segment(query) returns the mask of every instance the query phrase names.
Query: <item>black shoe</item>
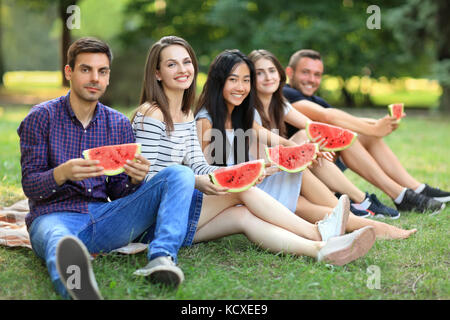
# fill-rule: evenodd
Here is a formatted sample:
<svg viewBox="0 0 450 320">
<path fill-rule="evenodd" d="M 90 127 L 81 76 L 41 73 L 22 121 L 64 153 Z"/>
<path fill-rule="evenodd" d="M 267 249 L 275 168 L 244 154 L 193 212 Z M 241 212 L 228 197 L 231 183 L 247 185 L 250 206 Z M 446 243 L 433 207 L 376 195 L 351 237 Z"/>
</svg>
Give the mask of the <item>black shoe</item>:
<svg viewBox="0 0 450 320">
<path fill-rule="evenodd" d="M 403 201 L 399 204 L 395 204 L 399 211 L 413 211 L 421 213 L 425 213 L 427 211 L 431 211 L 433 215 L 438 213 L 445 208 L 445 204 L 438 201 L 434 199 L 415 192 L 411 189 L 407 189 L 404 196 Z"/>
<path fill-rule="evenodd" d="M 90 255 L 82 242 L 78 238 L 71 236 L 65 236 L 58 242 L 56 250 L 56 265 L 61 281 L 70 295 L 75 300 L 99 300 L 103 299 L 98 288 L 90 261 Z"/>
<path fill-rule="evenodd" d="M 428 197 L 433 198 L 438 201 L 445 203 L 449 201 L 450 201 L 450 192 L 443 191 L 438 188 L 434 188 L 429 186 L 430 185 L 425 184 L 425 188 L 419 193 L 421 194 Z"/>
<path fill-rule="evenodd" d="M 371 216 L 371 214 L 370 212 L 366 210 L 360 209 L 357 208 L 352 205 L 350 205 L 350 211 L 355 215 L 363 218 Z"/>
<path fill-rule="evenodd" d="M 377 218 L 384 218 L 397 219 L 400 217 L 400 213 L 396 210 L 387 206 L 386 206 L 379 201 L 375 194 L 373 194 L 369 195 L 366 191 L 366 197 L 369 197 L 371 204 L 367 210 L 370 212 L 373 212 L 373 216 Z"/>
</svg>

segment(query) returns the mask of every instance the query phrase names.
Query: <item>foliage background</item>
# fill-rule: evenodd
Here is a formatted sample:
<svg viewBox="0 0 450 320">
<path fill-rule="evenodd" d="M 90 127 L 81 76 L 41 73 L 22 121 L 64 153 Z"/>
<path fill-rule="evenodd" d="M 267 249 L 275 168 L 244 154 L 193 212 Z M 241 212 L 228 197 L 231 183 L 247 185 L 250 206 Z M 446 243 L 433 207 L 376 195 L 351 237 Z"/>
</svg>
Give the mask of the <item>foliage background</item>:
<svg viewBox="0 0 450 320">
<path fill-rule="evenodd" d="M 61 70 L 63 60 L 61 39 L 66 41 L 89 35 L 101 38 L 111 44 L 115 57 L 110 89 L 104 98 L 105 103 L 136 106 L 139 94 L 143 67 L 148 49 L 152 43 L 165 35 L 175 34 L 188 40 L 196 52 L 202 73 L 207 73 L 208 67 L 213 58 L 224 49 L 237 48 L 246 53 L 258 48 L 264 48 L 276 54 L 284 66 L 291 54 L 302 48 L 310 48 L 320 51 L 323 56 L 327 74 L 333 77 L 336 83 L 330 91 L 324 85 L 321 93 L 338 106 L 352 107 L 380 105 L 379 101 L 373 99 L 372 89 L 362 84 L 354 85 L 356 77 L 397 86 L 396 90 L 410 91 L 404 80 L 408 77 L 439 80 L 440 86 L 433 99 L 426 100 L 417 106 L 424 107 L 437 107 L 440 99 L 441 110 L 448 110 L 448 88 L 450 84 L 450 38 L 448 18 L 450 14 L 450 2 L 442 0 L 326 1 L 208 0 L 0 0 L 1 15 L 0 24 L 0 53 L 0 75 L 5 72 L 19 70 Z M 63 10 L 70 4 L 79 5 L 81 12 L 81 29 L 68 30 L 64 22 L 70 15 Z M 366 22 L 372 14 L 367 12 L 369 5 L 377 5 L 380 9 L 381 29 L 368 29 Z M 434 87 L 434 83 L 427 83 L 422 89 L 426 91 Z"/>
</svg>

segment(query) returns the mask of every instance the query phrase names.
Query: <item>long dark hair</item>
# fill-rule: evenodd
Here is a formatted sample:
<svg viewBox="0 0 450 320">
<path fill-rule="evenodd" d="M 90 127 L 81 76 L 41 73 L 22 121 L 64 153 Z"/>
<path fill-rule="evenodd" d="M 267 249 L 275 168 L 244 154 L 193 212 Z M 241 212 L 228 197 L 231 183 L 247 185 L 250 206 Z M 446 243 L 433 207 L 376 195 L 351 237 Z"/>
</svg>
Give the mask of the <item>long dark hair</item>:
<svg viewBox="0 0 450 320">
<path fill-rule="evenodd" d="M 226 80 L 237 65 L 244 62 L 248 67 L 250 71 L 250 80 L 251 88 L 249 94 L 239 106 L 235 106 L 231 115 L 232 125 L 234 130 L 241 129 L 245 132 L 253 127 L 254 113 L 254 107 L 256 99 L 255 77 L 255 73 L 253 64 L 249 58 L 237 49 L 232 50 L 225 50 L 216 57 L 210 66 L 207 79 L 195 110 L 196 115 L 203 107 L 207 110 L 212 119 L 212 125 L 213 129 L 217 129 L 221 132 L 223 149 L 222 152 L 222 159 L 218 159 L 218 153 L 215 149 L 212 154 L 215 165 L 226 165 L 227 154 L 226 149 L 227 144 L 225 126 L 228 111 L 223 94 L 223 90 Z M 247 135 L 245 138 L 245 150 L 244 159 L 237 154 L 238 147 L 236 137 L 233 145 L 234 159 L 235 163 L 249 160 L 249 139 Z M 216 139 L 213 135 L 212 140 Z"/>
<path fill-rule="evenodd" d="M 174 129 L 173 120 L 170 114 L 168 100 L 161 83 L 156 77 L 156 72 L 160 67 L 160 58 L 162 50 L 171 45 L 180 45 L 186 49 L 191 59 L 195 72 L 192 84 L 189 88 L 184 91 L 182 106 L 182 112 L 186 115 L 188 115 L 195 101 L 196 87 L 196 80 L 198 72 L 198 65 L 195 52 L 187 41 L 179 37 L 173 36 L 167 36 L 162 38 L 151 47 L 149 51 L 145 67 L 144 76 L 141 93 L 140 102 L 140 106 L 134 113 L 132 120 L 133 121 L 137 113 L 144 104 L 149 104 L 158 107 L 162 112 L 168 132 L 172 131 Z M 146 113 L 152 108 L 147 108 Z"/>
<path fill-rule="evenodd" d="M 277 90 L 273 93 L 269 106 L 268 112 L 270 117 L 268 119 L 265 113 L 264 109 L 261 103 L 256 103 L 256 108 L 261 117 L 262 123 L 263 126 L 268 129 L 278 129 L 280 136 L 285 136 L 286 127 L 284 122 L 285 106 L 286 100 L 283 95 L 282 90 L 286 82 L 286 74 L 281 64 L 274 54 L 268 51 L 263 49 L 253 50 L 248 56 L 251 61 L 255 64 L 258 60 L 263 58 L 271 61 L 275 66 L 279 74 L 280 80 L 279 86 Z"/>
</svg>

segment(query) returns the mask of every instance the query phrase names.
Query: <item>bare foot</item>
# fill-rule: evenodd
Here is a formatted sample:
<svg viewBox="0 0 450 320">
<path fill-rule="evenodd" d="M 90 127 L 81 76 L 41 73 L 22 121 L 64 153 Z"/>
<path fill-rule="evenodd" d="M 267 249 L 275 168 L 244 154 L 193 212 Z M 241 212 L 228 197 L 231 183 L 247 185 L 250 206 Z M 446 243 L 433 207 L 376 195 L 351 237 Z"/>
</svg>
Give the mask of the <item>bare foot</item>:
<svg viewBox="0 0 450 320">
<path fill-rule="evenodd" d="M 388 230 L 384 230 L 376 233 L 377 239 L 393 240 L 396 239 L 405 239 L 407 238 L 416 232 L 417 232 L 417 229 L 406 230 L 398 228 L 393 226 L 389 226 Z"/>
</svg>

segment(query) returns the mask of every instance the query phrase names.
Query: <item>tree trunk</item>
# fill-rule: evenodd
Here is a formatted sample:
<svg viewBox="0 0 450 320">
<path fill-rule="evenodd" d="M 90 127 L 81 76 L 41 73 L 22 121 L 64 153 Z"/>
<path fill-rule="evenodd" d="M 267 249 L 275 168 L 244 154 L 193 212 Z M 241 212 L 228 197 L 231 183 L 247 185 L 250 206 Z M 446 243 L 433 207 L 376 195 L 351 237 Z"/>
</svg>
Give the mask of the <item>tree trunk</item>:
<svg viewBox="0 0 450 320">
<path fill-rule="evenodd" d="M 59 0 L 59 14 L 62 24 L 62 28 L 61 47 L 60 45 L 61 53 L 61 62 L 62 80 L 63 78 L 62 85 L 68 87 L 70 86 L 70 82 L 66 80 L 64 74 L 64 68 L 67 63 L 67 52 L 71 44 L 71 40 L 70 29 L 68 29 L 66 24 L 66 20 L 68 16 L 66 11 L 68 6 L 72 5 L 76 5 L 77 0 Z"/>
<path fill-rule="evenodd" d="M 353 95 L 346 89 L 345 84 L 345 80 L 343 85 L 342 90 L 341 90 L 344 97 L 344 99 L 345 107 L 350 108 L 354 107 L 355 105 L 355 101 Z"/>
<path fill-rule="evenodd" d="M 3 59 L 2 36 L 2 0 L 0 0 L 0 86 L 3 85 L 3 76 L 5 72 Z"/>
<path fill-rule="evenodd" d="M 438 8 L 437 13 L 437 29 L 439 33 L 439 37 L 437 53 L 438 55 L 437 57 L 438 61 L 450 60 L 450 42 L 447 40 L 450 39 L 450 24 L 448 18 L 450 15 L 450 2 L 447 0 L 438 0 L 437 3 Z M 450 78 L 450 70 L 447 70 L 448 73 L 446 77 L 446 83 L 440 83 L 443 88 L 443 93 L 441 97 L 440 103 L 440 107 L 439 107 L 442 112 L 450 113 L 450 84 L 449 86 Z"/>
</svg>

